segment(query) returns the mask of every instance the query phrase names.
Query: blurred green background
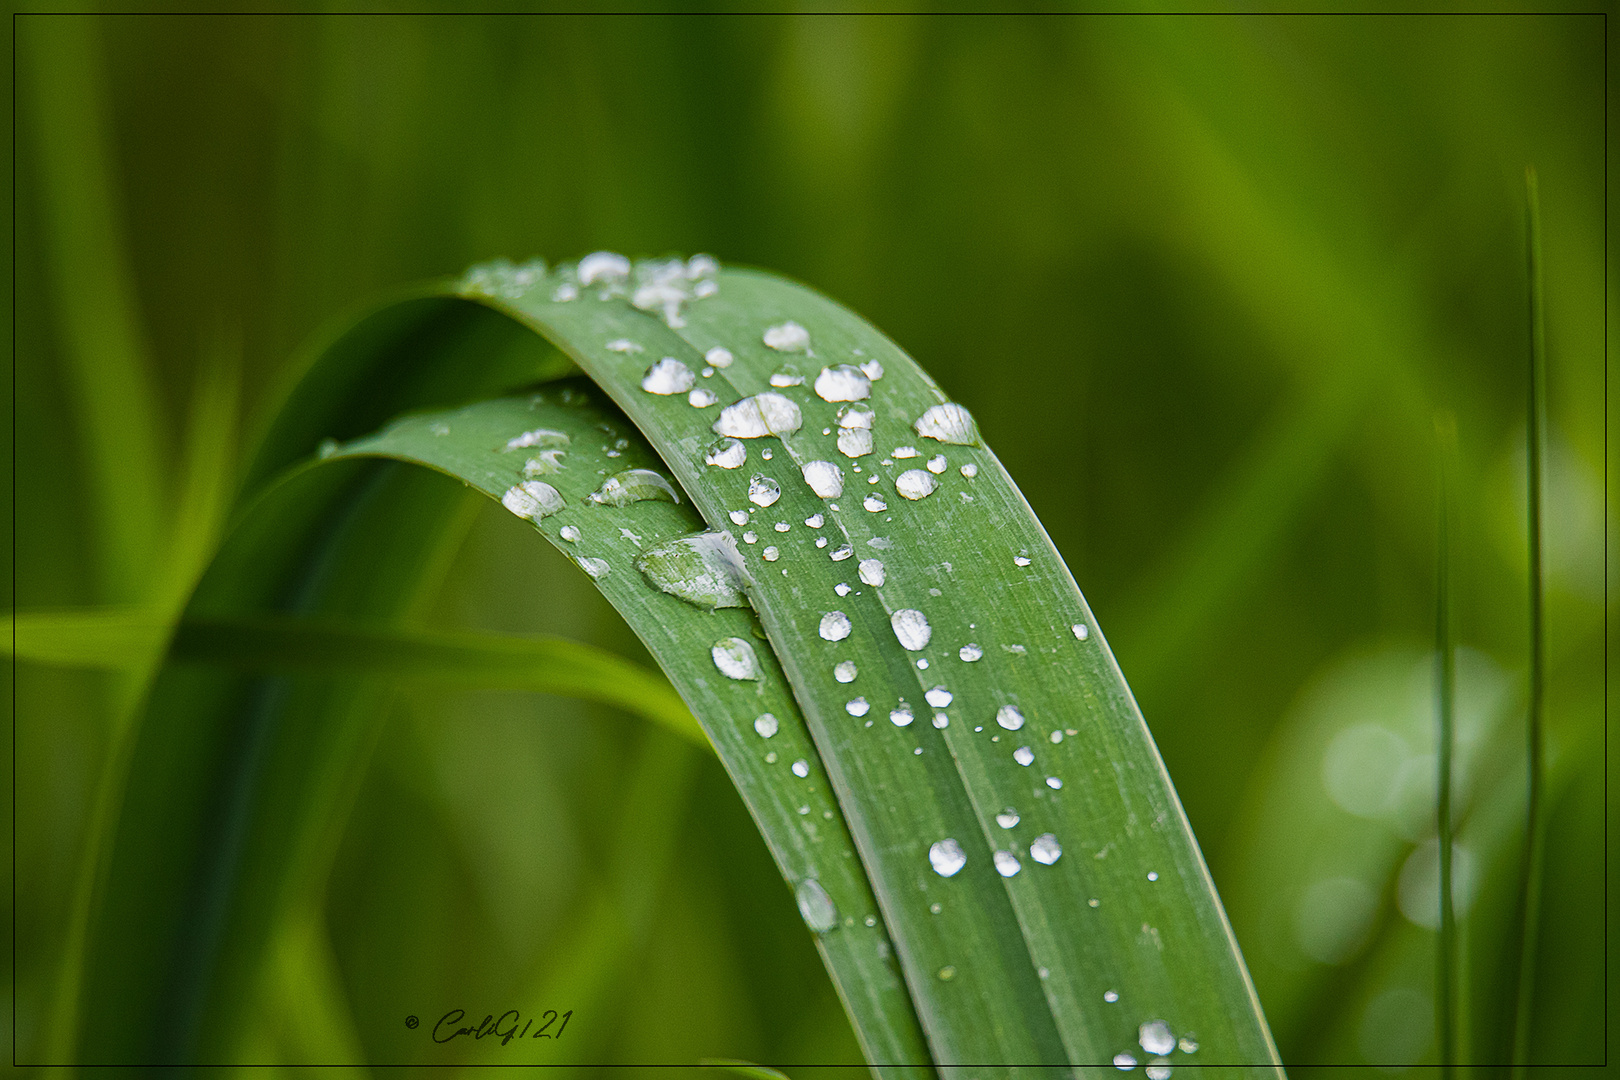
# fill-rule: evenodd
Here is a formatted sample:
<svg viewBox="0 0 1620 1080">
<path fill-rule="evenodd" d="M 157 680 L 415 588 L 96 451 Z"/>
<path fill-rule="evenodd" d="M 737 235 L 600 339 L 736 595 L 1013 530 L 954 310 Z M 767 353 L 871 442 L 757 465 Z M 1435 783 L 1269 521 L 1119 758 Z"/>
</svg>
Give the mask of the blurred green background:
<svg viewBox="0 0 1620 1080">
<path fill-rule="evenodd" d="M 1526 643 L 1524 166 L 1539 170 L 1544 215 L 1549 375 L 1548 548 L 1550 831 L 1533 1056 L 1546 1064 L 1602 1061 L 1605 1015 L 1606 357 L 1605 23 L 1597 15 L 1460 17 L 24 16 L 14 21 L 14 595 L 19 610 L 132 602 L 166 546 L 193 388 L 219 364 L 240 364 L 245 430 L 262 421 L 310 336 L 379 292 L 493 256 L 704 253 L 797 276 L 876 322 L 970 408 L 1072 567 L 1135 690 L 1222 891 L 1285 1060 L 1298 1076 L 1315 1066 L 1433 1062 L 1432 685 L 1438 413 L 1455 414 L 1459 443 L 1456 573 L 1461 686 L 1459 903 L 1465 927 L 1471 1054 L 1504 1061 L 1510 1006 L 1505 952 L 1517 856 Z M 457 1062 L 472 1051 L 427 1055 L 403 1015 L 571 1007 L 592 1019 L 548 1061 L 629 1065 L 737 1056 L 789 1067 L 859 1063 L 859 1052 L 805 929 L 731 785 L 714 762 L 613 711 L 529 694 L 445 694 L 399 699 L 347 820 L 324 908 L 332 985 L 266 1008 L 248 1051 L 260 1062 Z M 40 1061 L 76 862 L 120 684 L 115 676 L 11 662 L 15 733 L 14 1044 L 19 1062 Z M 560 634 L 645 656 L 586 579 L 496 507 L 479 514 L 433 608 L 437 624 Z M 87 445 L 131 434 L 107 422 L 109 403 L 150 437 L 170 487 L 143 491 L 93 473 Z"/>
</svg>

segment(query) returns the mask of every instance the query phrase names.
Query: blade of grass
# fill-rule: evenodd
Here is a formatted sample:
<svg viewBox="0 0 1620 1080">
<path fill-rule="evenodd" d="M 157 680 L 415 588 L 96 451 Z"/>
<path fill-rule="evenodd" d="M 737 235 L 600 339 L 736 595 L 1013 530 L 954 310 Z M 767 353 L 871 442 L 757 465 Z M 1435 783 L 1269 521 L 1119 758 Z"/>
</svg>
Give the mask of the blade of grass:
<svg viewBox="0 0 1620 1080">
<path fill-rule="evenodd" d="M 1545 432 L 1545 339 L 1538 181 L 1534 168 L 1526 168 L 1526 238 L 1529 344 L 1529 362 L 1527 396 L 1527 517 L 1529 553 L 1529 671 L 1527 741 L 1527 805 L 1519 906 L 1517 988 L 1511 1063 L 1514 1078 L 1522 1077 L 1528 1066 L 1532 1032 L 1543 843 L 1541 834 L 1544 775 L 1544 608 L 1542 524 L 1542 475 Z"/>
<path fill-rule="evenodd" d="M 1439 875 L 1439 943 L 1436 968 L 1437 1027 L 1442 1076 L 1449 1080 L 1456 1066 L 1457 1021 L 1454 1015 L 1457 955 L 1457 932 L 1453 894 L 1452 774 L 1454 746 L 1454 697 L 1455 663 L 1452 644 L 1450 507 L 1452 480 L 1451 462 L 1456 438 L 1454 419 L 1448 416 L 1436 420 L 1439 466 L 1436 611 L 1437 761 L 1437 828 Z"/>
</svg>

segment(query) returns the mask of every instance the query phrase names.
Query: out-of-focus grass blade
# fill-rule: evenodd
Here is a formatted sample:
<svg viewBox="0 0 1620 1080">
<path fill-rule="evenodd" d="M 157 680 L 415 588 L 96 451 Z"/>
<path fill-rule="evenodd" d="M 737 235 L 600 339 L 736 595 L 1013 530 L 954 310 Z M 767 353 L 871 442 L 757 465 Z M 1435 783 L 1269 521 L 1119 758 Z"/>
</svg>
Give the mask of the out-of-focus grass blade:
<svg viewBox="0 0 1620 1080">
<path fill-rule="evenodd" d="M 742 1060 L 724 1059 L 703 1059 L 699 1064 L 706 1069 L 719 1072 L 726 1072 L 752 1080 L 789 1080 L 786 1074 L 774 1069 Z"/>
<path fill-rule="evenodd" d="M 555 341 L 626 410 L 712 524 L 740 530 L 750 595 L 797 694 L 857 839 L 936 1059 L 942 1064 L 1170 1065 L 1173 1053 L 1272 1073 L 1277 1058 L 1208 876 L 1144 724 L 1066 567 L 968 418 L 890 340 L 834 303 L 771 275 L 674 262 L 628 266 L 597 256 L 589 266 L 522 281 L 507 268 L 477 269 L 463 283 L 468 294 L 511 312 Z"/>
<path fill-rule="evenodd" d="M 160 613 L 144 608 L 110 608 L 100 609 L 18 612 L 11 616 L 3 648 L 17 659 L 52 665 L 116 670 L 130 668 L 147 661 L 158 653 L 170 628 L 169 620 Z"/>
</svg>

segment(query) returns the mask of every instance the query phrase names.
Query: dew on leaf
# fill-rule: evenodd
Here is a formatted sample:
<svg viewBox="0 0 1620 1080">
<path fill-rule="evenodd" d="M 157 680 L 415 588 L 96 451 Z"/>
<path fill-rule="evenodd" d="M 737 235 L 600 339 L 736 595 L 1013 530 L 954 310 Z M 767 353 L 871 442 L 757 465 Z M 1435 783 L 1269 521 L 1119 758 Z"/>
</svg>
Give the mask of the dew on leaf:
<svg viewBox="0 0 1620 1080">
<path fill-rule="evenodd" d="M 1063 786 L 1063 782 L 1060 778 L 1053 776 L 1046 777 L 1046 785 L 1053 790 L 1060 790 Z"/>
<path fill-rule="evenodd" d="M 885 581 L 885 570 L 884 565 L 879 559 L 863 559 L 858 565 L 858 571 L 860 578 L 865 584 L 875 587 L 882 586 Z"/>
<path fill-rule="evenodd" d="M 730 535 L 711 531 L 676 538 L 658 543 L 644 551 L 636 560 L 636 568 L 658 589 L 700 607 L 748 607 L 749 602 L 744 591 L 745 579 L 740 556 Z"/>
<path fill-rule="evenodd" d="M 887 509 L 887 505 L 884 499 L 880 496 L 876 494 L 868 494 L 863 501 L 863 505 L 866 510 L 873 513 L 882 512 Z"/>
<path fill-rule="evenodd" d="M 705 408 L 716 404 L 718 400 L 717 395 L 708 389 L 700 387 L 690 391 L 687 398 L 689 405 L 695 408 Z"/>
<path fill-rule="evenodd" d="M 790 531 L 791 527 L 789 523 L 785 522 L 777 522 L 774 526 L 774 530 L 779 533 L 785 533 Z"/>
<path fill-rule="evenodd" d="M 769 378 L 770 385 L 779 388 L 785 388 L 802 385 L 805 379 L 792 366 L 787 366 L 772 374 Z"/>
<path fill-rule="evenodd" d="M 831 611 L 824 614 L 820 620 L 819 633 L 824 640 L 835 642 L 843 640 L 850 635 L 852 627 L 851 622 L 847 615 L 841 611 Z"/>
<path fill-rule="evenodd" d="M 790 399 L 774 392 L 764 392 L 741 400 L 725 407 L 712 427 L 716 434 L 745 439 L 789 435 L 797 431 L 802 424 L 802 416 L 799 406 Z"/>
<path fill-rule="evenodd" d="M 602 558 L 582 557 L 575 560 L 577 565 L 585 572 L 594 579 L 599 579 L 608 575 L 611 571 L 609 564 Z"/>
<path fill-rule="evenodd" d="M 849 559 L 853 554 L 853 545 L 846 543 L 833 550 L 829 554 L 832 561 L 843 561 Z"/>
<path fill-rule="evenodd" d="M 998 825 L 1004 829 L 1012 829 L 1019 823 L 1021 819 L 1019 814 L 1013 808 L 1009 807 L 1004 811 L 996 815 L 995 819 Z"/>
<path fill-rule="evenodd" d="M 537 455 L 528 459 L 523 466 L 523 475 L 527 478 L 545 475 L 554 475 L 563 471 L 564 467 L 561 459 L 566 456 L 567 451 L 560 449 L 548 449 L 542 451 Z"/>
<path fill-rule="evenodd" d="M 895 480 L 896 491 L 904 498 L 914 501 L 925 498 L 936 490 L 938 483 L 932 474 L 923 470 L 913 469 L 901 473 Z"/>
<path fill-rule="evenodd" d="M 943 729 L 949 726 L 949 718 L 947 713 L 939 712 L 934 715 L 932 723 L 936 729 Z"/>
<path fill-rule="evenodd" d="M 891 710 L 889 717 L 892 723 L 898 727 L 908 727 L 914 720 L 914 714 L 908 704 L 901 702 L 895 709 Z"/>
<path fill-rule="evenodd" d="M 628 339 L 621 338 L 607 342 L 605 348 L 610 351 L 626 354 L 644 352 L 642 345 Z"/>
<path fill-rule="evenodd" d="M 948 707 L 953 699 L 953 695 L 944 685 L 937 685 L 925 692 L 925 698 L 932 707 L 942 709 Z"/>
<path fill-rule="evenodd" d="M 715 368 L 720 369 L 729 367 L 733 362 L 734 358 L 732 353 L 723 346 L 716 346 L 705 352 L 705 362 Z"/>
<path fill-rule="evenodd" d="M 1017 857 L 1010 852 L 996 851 L 993 855 L 993 860 L 995 867 L 1000 875 L 1009 878 L 1020 872 L 1021 864 Z"/>
<path fill-rule="evenodd" d="M 1143 1050 L 1150 1055 L 1169 1055 L 1175 1048 L 1175 1040 L 1169 1026 L 1165 1021 L 1157 1019 L 1139 1024 L 1139 1042 Z"/>
<path fill-rule="evenodd" d="M 841 683 L 850 683 L 857 677 L 858 671 L 856 663 L 850 660 L 845 660 L 835 665 L 833 672 L 835 679 Z"/>
<path fill-rule="evenodd" d="M 1170 1064 L 1168 1058 L 1162 1057 L 1154 1057 L 1148 1062 L 1144 1069 L 1146 1080 L 1170 1080 L 1173 1073 L 1173 1068 Z"/>
<path fill-rule="evenodd" d="M 641 388 L 646 392 L 662 396 L 684 393 L 691 389 L 696 379 L 695 375 L 687 365 L 672 357 L 664 357 L 648 368 L 641 382 Z"/>
<path fill-rule="evenodd" d="M 951 877 L 958 873 L 966 864 L 966 855 L 960 843 L 953 838 L 947 838 L 933 843 L 929 850 L 929 860 L 935 872 L 944 877 Z"/>
<path fill-rule="evenodd" d="M 780 553 L 778 548 L 774 546 L 768 546 L 762 550 L 762 556 L 765 561 L 773 562 L 778 560 Z"/>
<path fill-rule="evenodd" d="M 740 526 L 748 524 L 750 519 L 747 511 L 737 510 L 730 512 L 728 516 L 733 523 Z"/>
<path fill-rule="evenodd" d="M 802 471 L 805 481 L 817 496 L 825 499 L 836 498 L 843 492 L 843 471 L 833 462 L 822 460 L 816 460 L 803 464 Z"/>
<path fill-rule="evenodd" d="M 730 470 L 738 468 L 746 461 L 747 451 L 745 444 L 735 438 L 725 438 L 711 446 L 705 457 L 706 464 Z M 734 521 L 738 512 L 733 512 L 732 516 Z M 740 525 L 747 520 L 744 514 L 744 522 L 736 522 Z"/>
<path fill-rule="evenodd" d="M 891 615 L 891 626 L 901 646 L 909 651 L 919 651 L 927 645 L 931 637 L 931 628 L 926 617 L 921 611 L 914 609 L 899 609 Z"/>
<path fill-rule="evenodd" d="M 1061 846 L 1053 833 L 1044 833 L 1036 838 L 1032 843 L 1030 849 L 1030 855 L 1036 861 L 1044 865 L 1050 865 L 1056 862 L 1062 853 Z"/>
<path fill-rule="evenodd" d="M 1114 1066 L 1121 1071 L 1130 1071 L 1136 1066 L 1137 1062 L 1134 1056 L 1127 1052 L 1122 1052 L 1114 1056 L 1113 1061 Z M 1110 1000 L 1106 994 L 1104 1000 Z"/>
<path fill-rule="evenodd" d="M 1015 761 L 1021 766 L 1029 767 L 1033 762 L 1034 758 L 1033 752 L 1029 747 L 1025 746 L 1015 749 L 1013 756 Z"/>
<path fill-rule="evenodd" d="M 509 488 L 502 498 L 502 504 L 516 516 L 535 521 L 565 508 L 566 502 L 556 488 L 537 480 L 526 480 L 520 484 Z"/>
<path fill-rule="evenodd" d="M 808 331 L 801 325 L 791 320 L 768 328 L 763 335 L 763 343 L 774 350 L 786 352 L 803 352 L 808 350 L 810 342 Z"/>
<path fill-rule="evenodd" d="M 1118 1001 L 1119 997 L 1118 993 L 1112 990 L 1108 990 L 1103 994 L 1104 1001 L 1108 1003 L 1114 1003 Z"/>
<path fill-rule="evenodd" d="M 727 677 L 737 681 L 759 680 L 758 660 L 750 643 L 742 638 L 728 637 L 718 641 L 711 647 L 711 655 L 716 668 Z"/>
<path fill-rule="evenodd" d="M 809 769 L 807 760 L 801 759 L 792 763 L 791 770 L 795 776 L 802 778 L 808 777 Z"/>
<path fill-rule="evenodd" d="M 580 285 L 590 285 L 598 282 L 621 281 L 629 276 L 631 268 L 630 260 L 621 254 L 607 251 L 600 251 L 587 255 L 579 260 L 577 272 Z"/>
<path fill-rule="evenodd" d="M 861 428 L 841 429 L 837 438 L 837 447 L 841 453 L 850 458 L 856 458 L 870 454 L 873 447 L 873 437 L 871 431 Z"/>
<path fill-rule="evenodd" d="M 838 925 L 838 912 L 834 902 L 824 888 L 815 879 L 811 878 L 801 882 L 796 890 L 796 903 L 806 924 L 814 933 L 826 933 Z"/>
<path fill-rule="evenodd" d="M 1078 623 L 1072 625 L 1071 629 L 1076 639 L 1083 641 L 1088 639 L 1089 633 L 1087 626 L 1082 623 Z"/>
<path fill-rule="evenodd" d="M 848 714 L 854 717 L 861 717 L 866 715 L 871 707 L 864 697 L 857 697 L 846 702 L 845 709 Z"/>
<path fill-rule="evenodd" d="M 964 662 L 974 662 L 982 658 L 983 654 L 982 648 L 974 643 L 969 643 L 959 648 L 959 658 Z"/>
<path fill-rule="evenodd" d="M 576 543 L 581 537 L 581 533 L 579 529 L 572 525 L 565 525 L 559 530 L 559 534 L 562 539 L 571 543 Z"/>
<path fill-rule="evenodd" d="M 871 379 L 859 368 L 848 364 L 824 367 L 814 382 L 814 390 L 823 400 L 831 403 L 864 400 L 871 395 Z"/>
<path fill-rule="evenodd" d="M 935 474 L 943 474 L 946 470 L 948 463 L 945 456 L 941 454 L 930 459 L 926 464 L 928 471 Z"/>
<path fill-rule="evenodd" d="M 609 476 L 597 491 L 588 496 L 589 501 L 596 504 L 619 507 L 642 501 L 663 501 L 679 504 L 681 500 L 677 491 L 668 479 L 653 470 L 641 469 L 631 469 Z"/>
<path fill-rule="evenodd" d="M 971 479 L 977 475 L 978 467 L 975 463 L 968 463 L 961 466 L 959 471 L 963 477 Z"/>
<path fill-rule="evenodd" d="M 824 515 L 819 512 L 805 519 L 804 524 L 813 529 L 820 529 L 824 524 Z"/>
<path fill-rule="evenodd" d="M 779 729 L 779 722 L 773 714 L 765 713 L 757 717 L 753 725 L 759 736 L 766 739 L 772 738 Z"/>
<path fill-rule="evenodd" d="M 558 448 L 566 448 L 571 444 L 572 438 L 567 433 L 545 428 L 537 428 L 522 433 L 511 438 L 506 444 L 505 449 L 509 451 L 518 449 L 535 447 Z"/>
<path fill-rule="evenodd" d="M 976 425 L 968 410 L 956 403 L 945 403 L 928 408 L 915 422 L 913 427 L 919 436 L 948 444 L 975 445 L 980 441 Z"/>
<path fill-rule="evenodd" d="M 756 505 L 763 508 L 773 505 L 780 497 L 781 492 L 780 485 L 773 479 L 760 474 L 755 474 L 751 479 L 748 495 L 749 500 Z"/>
</svg>

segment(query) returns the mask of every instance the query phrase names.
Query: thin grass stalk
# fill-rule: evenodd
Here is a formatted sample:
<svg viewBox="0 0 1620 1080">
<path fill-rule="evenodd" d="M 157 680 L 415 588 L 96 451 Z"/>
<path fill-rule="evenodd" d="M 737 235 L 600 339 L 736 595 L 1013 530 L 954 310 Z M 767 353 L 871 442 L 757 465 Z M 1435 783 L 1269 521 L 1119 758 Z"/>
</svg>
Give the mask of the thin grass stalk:
<svg viewBox="0 0 1620 1080">
<path fill-rule="evenodd" d="M 1436 616 L 1437 712 L 1437 833 L 1439 857 L 1439 936 L 1436 977 L 1437 1024 L 1442 1078 L 1449 1080 L 1455 1075 L 1457 1038 L 1456 987 L 1457 931 L 1453 901 L 1453 875 L 1452 769 L 1454 749 L 1455 660 L 1452 637 L 1451 594 L 1450 506 L 1453 481 L 1451 464 L 1456 435 L 1454 418 L 1445 415 L 1436 420 L 1439 460 Z"/>
<path fill-rule="evenodd" d="M 1528 1064 L 1533 1002 L 1543 847 L 1542 843 L 1544 668 L 1544 610 L 1542 523 L 1542 476 L 1545 433 L 1545 342 L 1538 184 L 1534 168 L 1526 169 L 1526 236 L 1530 342 L 1529 361 L 1527 456 L 1527 484 L 1529 611 L 1529 669 L 1527 743 L 1527 812 L 1519 894 L 1517 993 L 1511 1063 L 1514 1080 L 1523 1076 Z"/>
</svg>

